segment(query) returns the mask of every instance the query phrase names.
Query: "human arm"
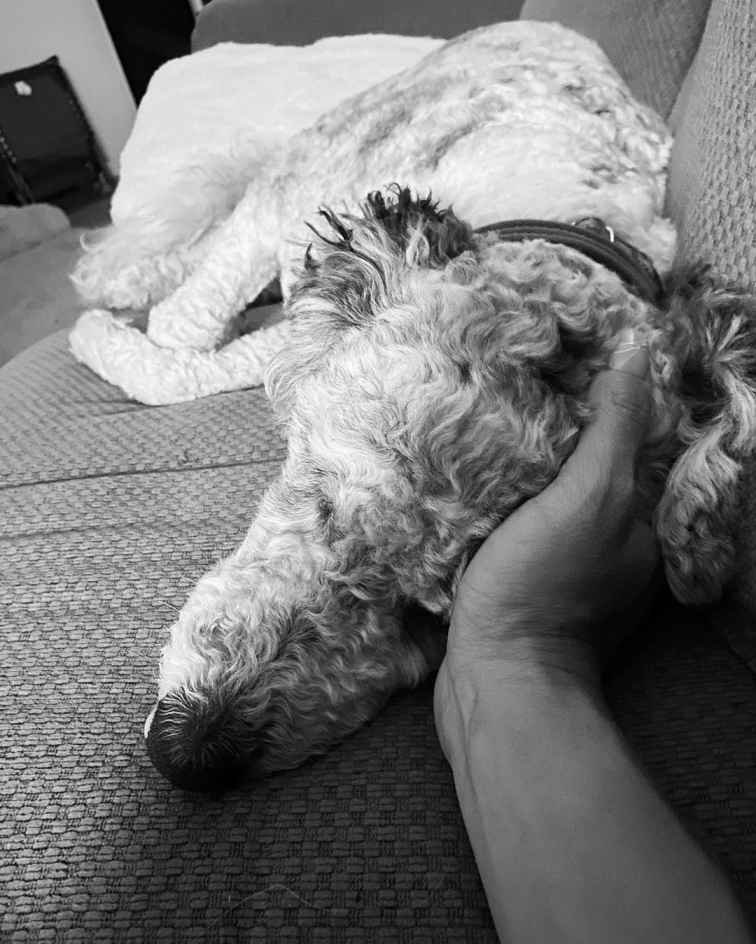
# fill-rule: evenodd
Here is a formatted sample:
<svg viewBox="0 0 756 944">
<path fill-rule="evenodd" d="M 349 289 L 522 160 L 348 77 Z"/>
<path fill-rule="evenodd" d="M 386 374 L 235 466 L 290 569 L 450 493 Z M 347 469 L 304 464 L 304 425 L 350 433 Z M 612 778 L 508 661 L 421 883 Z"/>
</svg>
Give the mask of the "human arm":
<svg viewBox="0 0 756 944">
<path fill-rule="evenodd" d="M 695 843 L 656 792 L 613 723 L 601 691 L 595 632 L 622 608 L 631 609 L 649 590 L 658 559 L 650 529 L 634 521 L 634 463 L 648 423 L 647 354 L 639 351 L 619 369 L 602 374 L 594 387 L 597 415 L 552 487 L 514 513 L 480 548 L 460 583 L 451 624 L 447 655 L 437 678 L 435 703 L 438 733 L 454 774 L 458 798 L 499 935 L 505 943 L 570 942 L 610 944 L 631 942 L 749 942 L 745 920 L 722 873 Z"/>
</svg>

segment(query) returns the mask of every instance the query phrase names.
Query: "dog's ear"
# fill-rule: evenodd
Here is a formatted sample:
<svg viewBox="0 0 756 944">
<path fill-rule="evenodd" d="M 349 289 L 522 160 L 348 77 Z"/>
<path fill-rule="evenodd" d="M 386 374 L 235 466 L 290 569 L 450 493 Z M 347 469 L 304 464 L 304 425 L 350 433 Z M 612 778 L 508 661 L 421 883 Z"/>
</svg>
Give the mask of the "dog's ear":
<svg viewBox="0 0 756 944">
<path fill-rule="evenodd" d="M 330 283 L 346 297 L 370 298 L 374 301 L 382 288 L 387 290 L 404 265 L 411 267 L 443 267 L 450 261 L 474 246 L 474 234 L 470 225 L 456 216 L 451 207 L 442 208 L 430 197 L 413 196 L 409 188 L 394 185 L 385 195 L 379 191 L 370 192 L 361 207 L 362 215 L 338 214 L 329 208 L 322 208 L 319 212 L 329 225 L 330 233 L 323 234 L 311 224 L 307 224 L 317 238 L 306 250 L 303 272 L 294 292 L 323 291 Z"/>
<path fill-rule="evenodd" d="M 402 276 L 408 269 L 443 267 L 452 259 L 474 246 L 472 227 L 456 217 L 451 208 L 440 209 L 430 197 L 413 197 L 409 189 L 394 186 L 386 198 L 378 191 L 369 194 L 361 208 L 362 215 L 338 214 L 326 207 L 319 211 L 330 227 L 330 233 L 324 234 L 308 223 L 316 238 L 306 251 L 303 268 L 291 291 L 290 312 L 296 319 L 319 311 L 319 321 L 330 321 L 334 328 L 365 325 L 379 311 L 397 301 L 402 293 Z"/>
<path fill-rule="evenodd" d="M 680 360 L 683 413 L 676 432 L 684 449 L 671 470 L 655 520 L 669 583 L 676 596 L 684 603 L 708 603 L 717 600 L 735 570 L 735 548 L 738 526 L 738 487 L 746 460 L 756 451 L 756 297 L 731 286 L 718 285 L 703 267 L 676 274 L 667 288 L 667 319 L 674 348 Z"/>
<path fill-rule="evenodd" d="M 345 253 L 370 253 L 370 243 L 377 239 L 388 245 L 411 265 L 441 266 L 473 247 L 473 231 L 471 226 L 457 217 L 451 207 L 441 209 L 430 193 L 426 197 L 414 196 L 409 188 L 392 185 L 385 197 L 381 191 L 370 192 L 361 207 L 362 218 L 349 215 L 340 216 L 327 207 L 319 211 L 329 225 L 333 235 L 325 236 L 309 224 L 323 248 L 329 247 L 334 251 Z M 317 269 L 317 263 L 313 258 L 311 245 L 306 257 L 305 268 Z"/>
<path fill-rule="evenodd" d="M 427 197 L 413 196 L 409 188 L 394 185 L 389 191 L 390 196 L 387 200 L 380 191 L 370 193 L 362 209 L 367 220 L 372 220 L 382 227 L 400 251 L 404 254 L 419 237 L 424 241 L 422 265 L 441 266 L 473 247 L 473 231 L 471 226 L 457 217 L 451 207 L 439 209 L 439 203 L 433 201 L 430 192 Z"/>
<path fill-rule="evenodd" d="M 395 186 L 385 196 L 377 191 L 369 194 L 361 209 L 361 215 L 337 214 L 332 209 L 321 209 L 320 213 L 331 230 L 325 234 L 310 226 L 316 237 L 305 254 L 304 265 L 291 290 L 288 310 L 293 322 L 289 344 L 269 366 L 265 382 L 266 390 L 280 416 L 286 417 L 298 386 L 304 377 L 317 371 L 330 350 L 342 341 L 345 330 L 369 325 L 379 312 L 406 300 L 406 274 L 413 269 L 441 268 L 474 245 L 472 227 L 457 218 L 450 208 L 441 209 L 430 197 L 414 197 L 409 189 Z"/>
</svg>

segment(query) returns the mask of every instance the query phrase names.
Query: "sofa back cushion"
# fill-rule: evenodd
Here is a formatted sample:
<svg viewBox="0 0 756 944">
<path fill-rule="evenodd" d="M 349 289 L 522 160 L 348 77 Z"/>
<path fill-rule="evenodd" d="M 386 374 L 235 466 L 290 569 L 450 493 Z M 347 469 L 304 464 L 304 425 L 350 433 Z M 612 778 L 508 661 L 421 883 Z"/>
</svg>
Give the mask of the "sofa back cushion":
<svg viewBox="0 0 756 944">
<path fill-rule="evenodd" d="M 668 210 L 678 225 L 680 237 L 679 254 L 685 260 L 701 259 L 709 262 L 718 276 L 756 293 L 756 61 L 756 7 L 748 0 L 714 0 L 697 54 L 672 112 L 670 121 L 675 135 L 668 190 Z"/>
<path fill-rule="evenodd" d="M 450 38 L 473 28 L 518 17 L 523 0 L 468 0 L 462 3 L 440 3 L 436 0 L 383 0 L 379 3 L 367 3 L 354 0 L 212 0 L 201 13 L 192 37 L 193 51 L 225 41 L 302 45 L 327 36 L 384 33 Z"/>
</svg>

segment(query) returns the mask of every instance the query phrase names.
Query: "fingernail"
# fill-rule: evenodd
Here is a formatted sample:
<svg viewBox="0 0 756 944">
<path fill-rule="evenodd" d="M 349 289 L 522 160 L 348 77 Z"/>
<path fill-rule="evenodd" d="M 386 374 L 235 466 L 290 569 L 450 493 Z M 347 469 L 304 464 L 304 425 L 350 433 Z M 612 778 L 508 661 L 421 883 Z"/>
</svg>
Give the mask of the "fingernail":
<svg viewBox="0 0 756 944">
<path fill-rule="evenodd" d="M 639 376 L 644 376 L 648 373 L 649 363 L 647 348 L 640 342 L 636 333 L 632 328 L 626 328 L 621 330 L 617 337 L 617 345 L 611 356 L 610 363 L 611 368 L 620 370 Z"/>
</svg>

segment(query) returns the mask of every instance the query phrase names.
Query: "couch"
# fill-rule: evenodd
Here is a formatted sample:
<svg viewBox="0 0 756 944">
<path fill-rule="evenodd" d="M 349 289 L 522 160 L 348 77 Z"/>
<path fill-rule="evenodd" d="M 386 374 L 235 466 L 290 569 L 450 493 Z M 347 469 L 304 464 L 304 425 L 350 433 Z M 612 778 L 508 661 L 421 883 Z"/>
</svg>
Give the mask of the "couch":
<svg viewBox="0 0 756 944">
<path fill-rule="evenodd" d="M 0 937 L 4 942 L 137 942 L 494 942 L 495 933 L 433 725 L 431 684 L 395 697 L 379 717 L 326 756 L 295 770 L 220 796 L 188 794 L 170 787 L 151 767 L 143 747 L 142 722 L 153 701 L 157 660 L 166 627 L 199 574 L 240 540 L 259 496 L 285 454 L 264 395 L 259 388 L 158 409 L 135 404 L 74 361 L 60 332 L 23 351 L 0 369 Z M 722 864 L 751 917 L 756 917 L 756 651 L 753 632 L 756 498 L 744 490 L 739 575 L 720 607 L 685 612 L 663 594 L 646 626 L 622 650 L 607 673 L 606 688 L 618 721 L 658 788 L 692 833 Z M 756 49 L 753 8 L 743 0 L 527 0 L 522 16 L 565 21 L 600 41 L 636 93 L 668 117 L 676 132 L 669 187 L 669 209 L 681 228 L 681 258 L 706 257 L 722 275 L 756 289 L 753 63 Z M 321 35 L 371 30 L 446 35 L 519 13 L 498 0 L 470 0 L 441 11 L 438 2 L 306 3 L 301 0 L 213 0 L 200 15 L 194 35 L 195 50 L 221 40 L 306 43 Z"/>
</svg>

